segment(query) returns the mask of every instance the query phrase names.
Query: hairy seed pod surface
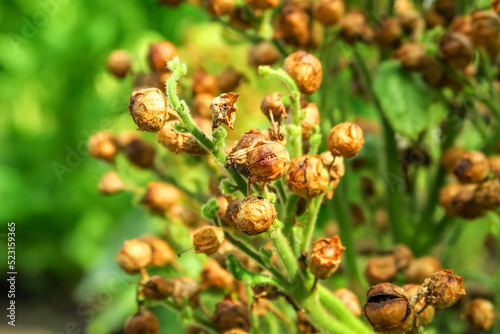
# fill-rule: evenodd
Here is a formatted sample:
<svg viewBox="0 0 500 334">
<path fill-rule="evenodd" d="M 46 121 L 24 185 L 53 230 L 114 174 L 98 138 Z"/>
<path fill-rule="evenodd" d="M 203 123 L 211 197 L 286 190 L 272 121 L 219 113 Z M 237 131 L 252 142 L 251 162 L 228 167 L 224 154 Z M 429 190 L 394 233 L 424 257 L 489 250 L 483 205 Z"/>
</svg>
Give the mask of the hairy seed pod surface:
<svg viewBox="0 0 500 334">
<path fill-rule="evenodd" d="M 152 251 L 150 246 L 146 243 L 138 239 L 134 239 L 125 241 L 123 246 L 114 258 L 122 270 L 127 273 L 134 273 L 150 264 L 152 257 Z"/>
<path fill-rule="evenodd" d="M 288 73 L 297 84 L 300 91 L 304 94 L 309 95 L 315 92 L 319 87 L 321 83 L 323 74 L 322 71 L 322 67 L 320 61 L 313 55 L 304 51 L 296 51 L 288 56 L 284 61 L 283 70 Z"/>
<path fill-rule="evenodd" d="M 151 132 L 158 132 L 164 125 L 170 114 L 174 115 L 175 112 L 170 105 L 164 93 L 162 93 L 158 88 L 147 88 L 133 92 L 130 99 L 129 110 L 130 113 L 139 130 Z"/>
<path fill-rule="evenodd" d="M 195 253 L 203 253 L 209 256 L 216 252 L 224 240 L 224 232 L 222 228 L 214 226 L 204 226 L 195 230 L 193 236 L 193 244 L 195 249 Z"/>
<path fill-rule="evenodd" d="M 288 187 L 299 197 L 305 198 L 309 199 L 320 195 L 326 191 L 329 183 L 329 175 L 327 170 L 323 165 L 320 156 L 316 155 L 305 155 L 296 158 L 292 161 L 286 177 Z"/>
<path fill-rule="evenodd" d="M 364 142 L 363 131 L 357 124 L 353 123 L 344 122 L 336 125 L 331 130 L 327 139 L 327 146 L 330 152 L 335 156 L 341 156 L 345 158 L 348 158 L 356 156 L 363 146 Z"/>
<path fill-rule="evenodd" d="M 312 274 L 318 279 L 325 279 L 329 277 L 337 270 L 341 260 L 341 255 L 345 248 L 341 243 L 339 236 L 334 236 L 330 238 L 319 238 L 314 244 L 310 253 L 307 258 L 307 264 Z"/>
<path fill-rule="evenodd" d="M 238 231 L 253 236 L 266 232 L 270 228 L 277 216 L 277 213 L 273 203 L 264 198 L 255 196 L 247 196 L 240 204 L 235 226 Z"/>
</svg>

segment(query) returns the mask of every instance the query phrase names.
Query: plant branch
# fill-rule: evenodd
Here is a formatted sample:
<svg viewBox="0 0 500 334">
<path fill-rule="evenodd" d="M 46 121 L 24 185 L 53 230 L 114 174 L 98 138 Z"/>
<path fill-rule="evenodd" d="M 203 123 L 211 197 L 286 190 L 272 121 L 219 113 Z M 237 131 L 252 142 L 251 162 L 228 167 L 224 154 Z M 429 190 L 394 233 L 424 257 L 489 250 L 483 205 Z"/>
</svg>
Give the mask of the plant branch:
<svg viewBox="0 0 500 334">
<path fill-rule="evenodd" d="M 304 252 L 308 252 L 310 249 L 311 242 L 315 228 L 317 218 L 321 205 L 324 195 L 320 195 L 310 200 L 307 206 L 306 215 L 306 221 L 304 222 L 303 237 L 301 251 Z"/>
</svg>

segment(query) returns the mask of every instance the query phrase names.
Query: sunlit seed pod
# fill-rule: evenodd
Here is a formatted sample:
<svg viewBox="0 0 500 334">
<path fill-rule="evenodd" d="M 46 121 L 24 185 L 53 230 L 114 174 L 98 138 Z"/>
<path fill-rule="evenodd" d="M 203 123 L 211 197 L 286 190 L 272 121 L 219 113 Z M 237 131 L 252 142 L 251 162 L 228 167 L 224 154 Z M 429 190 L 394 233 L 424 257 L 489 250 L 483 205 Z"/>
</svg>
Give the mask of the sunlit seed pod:
<svg viewBox="0 0 500 334">
<path fill-rule="evenodd" d="M 408 283 L 419 284 L 423 283 L 426 278 L 430 275 L 434 273 L 439 272 L 442 268 L 441 264 L 435 257 L 431 256 L 423 256 L 423 257 L 415 259 L 406 270 L 403 271 L 405 278 Z"/>
<path fill-rule="evenodd" d="M 165 41 L 161 41 L 150 45 L 147 57 L 149 66 L 153 73 L 160 74 L 170 72 L 170 70 L 167 66 L 168 61 L 170 61 L 179 56 L 178 50 L 171 42 Z"/>
<path fill-rule="evenodd" d="M 269 128 L 270 129 L 266 129 L 262 130 L 262 134 L 268 138 L 269 140 L 274 141 L 285 147 L 287 143 L 287 138 L 284 129 L 278 130 L 276 133 L 275 129 Z"/>
<path fill-rule="evenodd" d="M 151 132 L 158 132 L 164 125 L 170 115 L 175 115 L 175 112 L 169 103 L 164 93 L 162 93 L 158 88 L 148 88 L 137 91 L 134 91 L 130 99 L 129 110 L 130 113 L 139 130 Z"/>
<path fill-rule="evenodd" d="M 346 288 L 341 288 L 339 289 L 334 291 L 334 295 L 339 299 L 354 316 L 358 317 L 361 315 L 361 311 L 360 304 L 358 297 L 353 292 Z"/>
<path fill-rule="evenodd" d="M 453 275 L 453 270 L 442 270 L 431 275 L 425 279 L 423 284 L 419 288 L 423 293 L 425 297 L 425 301 L 427 304 L 432 306 L 436 309 L 441 309 L 449 307 L 455 304 L 461 296 L 466 295 L 463 285 L 463 279 L 461 276 Z"/>
<path fill-rule="evenodd" d="M 288 56 L 285 60 L 283 65 L 283 69 L 296 83 L 300 91 L 304 94 L 309 95 L 315 92 L 319 87 L 321 83 L 323 74 L 321 63 L 318 58 L 311 54 L 304 51 L 296 51 Z"/>
<path fill-rule="evenodd" d="M 463 155 L 468 152 L 465 148 L 458 146 L 452 146 L 443 152 L 440 162 L 443 167 L 446 171 L 448 173 L 453 173 L 455 169 L 455 167 L 458 161 L 462 159 Z"/>
<path fill-rule="evenodd" d="M 500 155 L 496 155 L 487 158 L 490 171 L 492 173 L 497 177 L 499 177 L 500 175 Z"/>
<path fill-rule="evenodd" d="M 459 216 L 465 219 L 473 219 L 484 216 L 488 212 L 482 206 L 475 202 L 475 195 L 478 188 L 478 184 L 464 184 L 459 190 L 455 196 L 452 201 L 452 208 L 456 216 Z"/>
<path fill-rule="evenodd" d="M 417 315 L 417 320 L 418 326 L 424 326 L 431 322 L 435 314 L 435 310 L 432 306 L 426 305 L 425 301 L 426 300 L 422 299 L 416 303 L 414 307 Z M 418 292 L 419 285 L 415 284 L 407 284 L 402 287 L 413 297 L 417 295 L 417 290 Z"/>
<path fill-rule="evenodd" d="M 276 22 L 277 30 L 282 39 L 287 43 L 298 47 L 306 45 L 310 39 L 309 28 L 310 19 L 308 14 L 299 6 L 292 4 L 288 4 L 282 8 Z"/>
<path fill-rule="evenodd" d="M 142 293 L 146 299 L 153 300 L 163 300 L 171 297 L 174 291 L 175 281 L 171 279 L 158 275 L 152 275 L 143 285 Z"/>
<path fill-rule="evenodd" d="M 108 195 L 114 194 L 121 191 L 125 189 L 125 185 L 116 172 L 112 171 L 111 171 L 107 173 L 100 179 L 98 186 L 98 188 L 101 194 Z"/>
<path fill-rule="evenodd" d="M 151 247 L 152 251 L 152 259 L 150 263 L 151 266 L 163 267 L 164 266 L 171 263 L 174 263 L 176 258 L 176 254 L 168 244 L 167 242 L 159 238 L 149 235 L 145 235 L 140 238 L 140 240 L 146 243 Z"/>
<path fill-rule="evenodd" d="M 329 184 L 329 175 L 327 170 L 323 165 L 320 156 L 316 155 L 305 155 L 296 158 L 292 161 L 286 177 L 288 187 L 291 189 L 294 194 L 300 197 L 309 199 L 320 195 L 325 192 Z"/>
<path fill-rule="evenodd" d="M 395 259 L 394 255 L 385 256 L 377 257 L 369 259 L 365 269 L 364 275 L 370 285 L 374 285 L 387 282 L 393 282 L 396 276 L 397 270 Z"/>
<path fill-rule="evenodd" d="M 314 9 L 314 18 L 322 24 L 323 26 L 328 27 L 332 26 L 338 23 L 340 19 L 344 14 L 345 10 L 345 5 L 344 0 L 321 0 L 315 4 Z"/>
<path fill-rule="evenodd" d="M 115 259 L 118 264 L 123 271 L 130 274 L 133 274 L 150 264 L 152 260 L 152 250 L 150 246 L 146 243 L 138 239 L 133 239 L 125 241 L 123 246 L 117 254 L 116 253 Z"/>
<path fill-rule="evenodd" d="M 114 162 L 116 154 L 118 153 L 118 148 L 116 140 L 114 136 L 107 132 L 103 131 L 96 133 L 89 138 L 88 145 L 88 150 L 90 155 L 95 158 L 109 162 Z"/>
<path fill-rule="evenodd" d="M 302 112 L 305 113 L 305 118 L 301 120 L 302 134 L 302 139 L 306 140 L 310 138 L 312 130 L 315 126 L 319 125 L 321 120 L 319 110 L 316 103 L 309 103 L 306 107 L 302 109 Z"/>
<path fill-rule="evenodd" d="M 151 144 L 139 138 L 137 139 L 133 139 L 124 147 L 124 152 L 127 157 L 129 161 L 139 168 L 148 169 L 154 166 L 155 150 Z"/>
<path fill-rule="evenodd" d="M 487 176 L 489 172 L 489 166 L 488 161 L 486 157 L 482 152 L 476 151 L 471 151 L 464 154 L 460 160 L 458 160 L 455 166 L 454 173 L 455 175 L 461 183 L 477 183 L 483 181 Z"/>
<path fill-rule="evenodd" d="M 270 228 L 277 216 L 277 212 L 272 202 L 264 198 L 251 195 L 247 197 L 240 203 L 235 226 L 238 231 L 252 236 L 264 233 Z"/>
<path fill-rule="evenodd" d="M 500 31 L 500 19 L 497 13 L 489 11 L 476 11 L 471 14 L 472 20 L 472 29 L 471 33 L 473 42 L 476 47 L 481 48 L 487 51 L 492 59 L 497 55 L 500 49 L 499 35 Z"/>
<path fill-rule="evenodd" d="M 426 59 L 425 46 L 419 43 L 408 43 L 402 45 L 399 49 L 394 52 L 393 57 L 399 61 L 404 69 L 411 71 L 422 71 L 425 67 L 427 63 Z"/>
<path fill-rule="evenodd" d="M 481 331 L 487 331 L 492 327 L 496 317 L 493 303 L 491 301 L 481 298 L 476 298 L 467 304 L 465 311 L 460 318 L 468 322 L 471 327 L 477 329 Z"/>
<path fill-rule="evenodd" d="M 452 216 L 456 216 L 457 214 L 454 208 L 454 200 L 455 196 L 459 193 L 462 188 L 462 185 L 455 183 L 451 183 L 444 187 L 439 190 L 439 203 L 445 211 L 447 215 Z"/>
<path fill-rule="evenodd" d="M 371 40 L 373 36 L 373 33 L 367 23 L 366 18 L 363 13 L 356 11 L 347 12 L 341 20 L 339 24 L 340 28 L 339 37 L 346 43 L 352 45 L 356 44 L 358 42 L 367 42 Z"/>
<path fill-rule="evenodd" d="M 162 215 L 169 211 L 175 204 L 177 204 L 181 197 L 181 194 L 179 190 L 173 186 L 169 184 L 161 182 L 149 182 L 147 186 L 147 191 L 142 200 L 142 204 L 152 212 Z"/>
<path fill-rule="evenodd" d="M 266 141 L 270 139 L 267 137 L 256 128 L 252 127 L 250 130 L 244 133 L 231 151 L 228 157 L 227 163 L 232 164 L 236 169 L 240 173 L 247 178 L 249 175 L 248 166 L 245 159 L 244 161 L 230 161 L 229 157 L 239 151 L 248 149 L 260 141 Z"/>
<path fill-rule="evenodd" d="M 392 50 L 396 49 L 400 46 L 403 35 L 403 31 L 398 19 L 396 18 L 388 18 L 388 19 L 381 21 L 377 28 L 375 30 L 373 39 L 374 43 L 382 49 L 387 50 Z"/>
<path fill-rule="evenodd" d="M 146 309 L 142 309 L 137 313 L 130 319 L 129 319 L 125 325 L 124 332 L 126 334 L 155 334 L 159 333 L 159 323 L 156 317 L 151 312 Z"/>
<path fill-rule="evenodd" d="M 215 325 L 219 331 L 223 332 L 236 329 L 242 329 L 240 330 L 250 331 L 251 325 L 251 318 L 247 307 L 237 300 L 233 300 L 229 297 L 223 301 L 217 304 L 216 305 L 214 314 L 212 318 L 212 321 Z"/>
<path fill-rule="evenodd" d="M 404 33 L 411 36 L 414 41 L 419 32 L 425 28 L 425 22 L 423 18 L 418 11 L 414 10 L 410 10 L 403 13 L 399 13 L 397 17 L 399 21 Z"/>
<path fill-rule="evenodd" d="M 334 236 L 330 238 L 319 238 L 314 244 L 307 258 L 307 262 L 310 272 L 318 279 L 326 279 L 332 275 L 337 270 L 341 260 L 341 255 L 345 248 L 341 243 L 339 236 Z"/>
<path fill-rule="evenodd" d="M 397 244 L 394 248 L 393 254 L 394 252 L 395 263 L 398 270 L 404 270 L 409 267 L 414 260 L 414 256 L 411 250 L 406 246 L 402 244 Z"/>
<path fill-rule="evenodd" d="M 290 157 L 288 152 L 285 147 L 276 142 L 270 141 L 263 142 L 258 142 L 254 147 L 249 150 L 247 158 L 247 163 L 249 175 L 249 182 L 270 182 L 278 179 L 285 175 L 288 170 L 290 163 Z"/>
<path fill-rule="evenodd" d="M 234 279 L 232 275 L 228 271 L 221 267 L 217 261 L 213 259 L 210 259 L 205 262 L 203 266 L 203 270 L 200 275 L 201 277 L 201 288 L 204 289 L 214 288 L 219 289 L 223 289 L 232 290 L 234 283 Z"/>
<path fill-rule="evenodd" d="M 357 124 L 353 123 L 344 122 L 336 125 L 331 130 L 327 139 L 327 146 L 330 152 L 335 156 L 341 156 L 345 158 L 348 158 L 356 156 L 363 146 L 364 142 L 363 132 Z"/>
<path fill-rule="evenodd" d="M 448 33 L 443 35 L 440 41 L 440 55 L 444 60 L 447 64 L 454 68 L 461 69 L 465 69 L 473 61 L 475 53 L 474 48 L 472 43 L 467 36 L 459 33 Z"/>
<path fill-rule="evenodd" d="M 457 16 L 452 22 L 450 25 L 450 31 L 463 34 L 470 38 L 472 41 L 472 18 L 469 16 Z"/>
<path fill-rule="evenodd" d="M 107 67 L 108 71 L 116 77 L 121 79 L 125 77 L 130 70 L 131 66 L 131 62 L 132 60 L 128 52 L 123 50 L 114 50 L 109 56 L 107 60 Z"/>
<path fill-rule="evenodd" d="M 276 92 L 276 93 L 265 95 L 261 102 L 260 108 L 262 112 L 269 120 L 273 119 L 275 122 L 279 122 L 286 118 L 287 114 L 286 109 L 281 99 L 281 94 Z"/>
<path fill-rule="evenodd" d="M 216 252 L 224 240 L 224 232 L 222 228 L 214 226 L 202 226 L 194 231 L 193 236 L 193 242 L 195 253 L 203 253 L 209 256 Z"/>
</svg>

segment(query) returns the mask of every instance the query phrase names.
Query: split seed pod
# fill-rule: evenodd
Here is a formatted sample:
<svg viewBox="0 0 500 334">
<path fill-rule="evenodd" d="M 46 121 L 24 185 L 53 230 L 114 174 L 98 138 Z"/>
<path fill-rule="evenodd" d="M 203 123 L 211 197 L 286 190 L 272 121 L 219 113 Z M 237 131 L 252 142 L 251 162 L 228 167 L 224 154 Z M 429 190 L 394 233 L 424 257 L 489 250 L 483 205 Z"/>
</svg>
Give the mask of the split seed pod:
<svg viewBox="0 0 500 334">
<path fill-rule="evenodd" d="M 125 334 L 155 334 L 159 333 L 159 323 L 156 317 L 151 312 L 146 309 L 142 309 L 141 311 L 137 313 L 129 320 L 127 322 L 124 329 Z"/>
<path fill-rule="evenodd" d="M 363 131 L 357 124 L 353 123 L 344 122 L 336 125 L 331 130 L 327 139 L 327 146 L 330 152 L 335 156 L 343 156 L 344 158 L 348 158 L 356 156 L 363 146 L 364 142 Z"/>
<path fill-rule="evenodd" d="M 212 129 L 216 129 L 222 124 L 226 124 L 230 129 L 234 130 L 234 123 L 236 119 L 236 112 L 238 109 L 236 105 L 236 102 L 240 94 L 234 93 L 225 93 L 213 99 L 210 105 L 210 109 L 212 118 Z"/>
<path fill-rule="evenodd" d="M 193 236 L 193 244 L 195 249 L 195 253 L 203 253 L 209 256 L 216 252 L 224 240 L 224 232 L 222 228 L 213 226 L 204 226 L 195 230 Z"/>
<path fill-rule="evenodd" d="M 331 153 L 327 151 L 320 154 L 324 166 L 328 169 L 330 176 L 330 186 L 332 187 L 331 191 L 327 194 L 329 199 L 331 199 L 333 195 L 334 191 L 338 185 L 342 176 L 344 176 L 345 172 L 345 168 L 344 161 L 343 157 L 339 156 L 334 157 Z"/>
<path fill-rule="evenodd" d="M 249 64 L 256 67 L 263 65 L 271 65 L 275 64 L 279 59 L 280 61 L 281 56 L 279 52 L 273 44 L 268 41 L 265 41 L 255 45 L 250 46 L 249 57 L 248 56 Z"/>
<path fill-rule="evenodd" d="M 138 239 L 134 239 L 125 241 L 123 246 L 120 250 L 115 257 L 115 259 L 118 264 L 123 271 L 130 274 L 136 273 L 139 270 L 149 265 L 152 259 L 152 250 L 150 246 L 146 243 Z"/>
<path fill-rule="evenodd" d="M 320 86 L 323 76 L 321 63 L 316 57 L 311 54 L 301 50 L 289 55 L 284 61 L 283 70 L 289 74 L 296 83 L 300 91 L 304 94 L 309 95 L 315 92 Z"/>
<path fill-rule="evenodd" d="M 237 216 L 236 223 L 236 229 L 241 232 L 253 236 L 266 232 L 270 228 L 277 216 L 277 213 L 273 203 L 264 198 L 255 196 L 248 196 L 241 202 Z"/>
<path fill-rule="evenodd" d="M 329 183 L 329 175 L 327 170 L 323 165 L 320 156 L 316 155 L 303 155 L 303 156 L 295 158 L 292 162 L 286 177 L 288 187 L 299 197 L 305 198 L 309 199 L 320 195 L 326 191 Z"/>
<path fill-rule="evenodd" d="M 426 303 L 432 306 L 436 309 L 441 309 L 449 307 L 455 304 L 461 296 L 466 294 L 462 284 L 463 278 L 459 276 L 453 275 L 453 270 L 443 270 L 433 274 L 426 278 L 424 282 L 419 289 L 425 297 Z"/>
<path fill-rule="evenodd" d="M 308 256 L 307 261 L 308 266 L 312 274 L 318 279 L 326 279 L 332 275 L 337 270 L 341 260 L 341 255 L 345 248 L 341 243 L 339 236 L 334 236 L 330 238 L 319 238 L 314 244 L 312 250 Z"/>
<path fill-rule="evenodd" d="M 130 114 L 137 125 L 139 130 L 151 132 L 158 132 L 164 125 L 170 114 L 175 114 L 175 112 L 170 105 L 164 93 L 162 93 L 158 88 L 147 88 L 133 92 L 130 99 L 129 110 Z"/>
<path fill-rule="evenodd" d="M 286 110 L 284 105 L 281 99 L 281 94 L 276 92 L 276 93 L 266 95 L 262 100 L 260 107 L 263 114 L 272 122 L 276 122 L 281 123 L 287 116 Z"/>
</svg>

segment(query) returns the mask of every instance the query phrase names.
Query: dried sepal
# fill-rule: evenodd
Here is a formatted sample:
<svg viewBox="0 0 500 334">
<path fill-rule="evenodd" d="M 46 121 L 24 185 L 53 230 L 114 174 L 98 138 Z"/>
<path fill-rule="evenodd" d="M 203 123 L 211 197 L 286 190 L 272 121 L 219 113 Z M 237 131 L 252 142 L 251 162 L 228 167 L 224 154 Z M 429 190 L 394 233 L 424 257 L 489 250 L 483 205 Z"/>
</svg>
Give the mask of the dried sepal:
<svg viewBox="0 0 500 334">
<path fill-rule="evenodd" d="M 222 124 L 226 124 L 230 129 L 234 130 L 234 123 L 236 119 L 236 112 L 238 109 L 236 105 L 236 102 L 240 94 L 229 92 L 231 93 L 226 93 L 214 98 L 210 104 L 210 108 L 212 119 L 212 129 L 216 129 Z"/>
<path fill-rule="evenodd" d="M 307 264 L 312 274 L 318 279 L 325 279 L 332 275 L 337 270 L 341 260 L 341 255 L 345 248 L 341 243 L 339 236 L 334 236 L 330 238 L 320 238 L 315 242 L 311 251 L 307 258 Z"/>
</svg>

